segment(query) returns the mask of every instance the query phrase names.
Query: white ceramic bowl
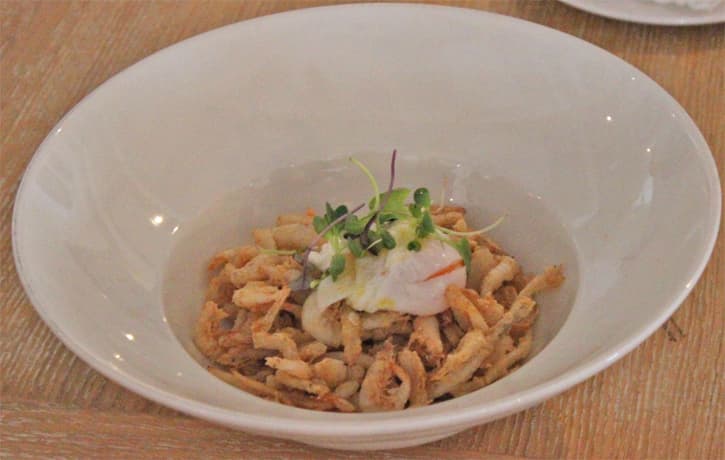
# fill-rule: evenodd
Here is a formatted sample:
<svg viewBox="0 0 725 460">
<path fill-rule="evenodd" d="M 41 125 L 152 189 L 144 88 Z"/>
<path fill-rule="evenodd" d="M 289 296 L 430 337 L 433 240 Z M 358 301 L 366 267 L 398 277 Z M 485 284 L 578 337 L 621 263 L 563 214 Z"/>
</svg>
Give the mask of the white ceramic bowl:
<svg viewBox="0 0 725 460">
<path fill-rule="evenodd" d="M 684 110 L 647 76 L 608 53 L 563 33 L 503 16 L 440 7 L 364 5 L 314 9 L 266 17 L 222 28 L 170 47 L 122 72 L 88 96 L 55 127 L 32 160 L 18 193 L 12 228 L 18 274 L 38 312 L 64 343 L 99 372 L 145 397 L 195 416 L 250 432 L 337 448 L 360 449 L 399 447 L 431 441 L 535 405 L 610 365 L 646 338 L 674 311 L 696 282 L 713 247 L 719 221 L 721 195 L 716 170 L 706 143 Z M 400 183 L 437 188 L 446 175 L 452 184 L 453 198 L 471 208 L 474 220 L 481 224 L 504 211 L 510 218 L 493 234 L 531 270 L 562 261 L 569 277 L 565 287 L 543 299 L 534 357 L 517 372 L 480 391 L 433 406 L 393 413 L 341 414 L 301 410 L 258 399 L 217 380 L 203 368 L 189 338 L 202 299 L 205 261 L 213 251 L 247 241 L 250 227 L 268 222 L 277 213 L 334 200 L 358 199 L 370 195 L 363 179 L 343 159 L 352 152 L 366 159 L 382 177 L 391 148 L 400 151 Z"/>
</svg>

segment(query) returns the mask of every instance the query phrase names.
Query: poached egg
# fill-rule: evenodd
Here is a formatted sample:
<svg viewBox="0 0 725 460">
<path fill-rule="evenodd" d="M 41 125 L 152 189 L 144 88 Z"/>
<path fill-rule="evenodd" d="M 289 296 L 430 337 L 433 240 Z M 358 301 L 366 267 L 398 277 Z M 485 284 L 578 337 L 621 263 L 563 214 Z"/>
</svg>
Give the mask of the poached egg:
<svg viewBox="0 0 725 460">
<path fill-rule="evenodd" d="M 428 238 L 421 241 L 421 249 L 417 251 L 407 250 L 407 243 L 415 239 L 415 230 L 409 222 L 397 222 L 388 229 L 398 244 L 391 250 L 384 249 L 376 256 L 369 255 L 359 258 L 347 253 L 345 269 L 335 282 L 329 277 L 323 279 L 305 303 L 305 308 L 313 308 L 318 311 L 322 311 L 332 304 L 344 299 L 355 310 L 365 312 L 388 310 L 417 315 L 432 315 L 448 309 L 444 294 L 447 286 L 453 284 L 464 287 L 466 283 L 466 271 L 463 259 L 455 248 L 435 238 Z M 327 242 L 319 251 L 310 253 L 309 261 L 323 271 L 328 269 L 334 251 Z"/>
</svg>

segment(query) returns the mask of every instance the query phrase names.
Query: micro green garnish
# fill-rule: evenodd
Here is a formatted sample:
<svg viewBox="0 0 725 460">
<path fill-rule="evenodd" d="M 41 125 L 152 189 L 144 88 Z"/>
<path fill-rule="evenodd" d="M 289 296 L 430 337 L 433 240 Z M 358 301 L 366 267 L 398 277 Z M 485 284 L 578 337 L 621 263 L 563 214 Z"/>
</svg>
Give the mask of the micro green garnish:
<svg viewBox="0 0 725 460">
<path fill-rule="evenodd" d="M 466 268 L 466 273 L 468 274 L 470 273 L 472 252 L 471 254 L 470 244 L 467 238 L 461 238 L 461 239 L 451 244 L 460 254 Z"/>
<path fill-rule="evenodd" d="M 349 235 L 357 236 L 360 235 L 365 227 L 365 222 L 357 217 L 356 215 L 351 215 L 345 222 L 344 231 Z"/>
<path fill-rule="evenodd" d="M 371 211 L 376 212 L 380 203 L 380 198 L 379 196 L 380 192 L 378 184 L 375 178 L 367 167 L 362 163 L 358 160 L 353 157 L 350 157 L 349 160 L 359 168 L 366 175 L 370 182 L 372 186 L 374 191 L 373 206 L 371 206 Z"/>
<path fill-rule="evenodd" d="M 312 250 L 319 242 L 322 238 L 326 238 L 336 252 L 339 252 L 342 248 L 342 242 L 344 225 L 344 220 L 351 215 L 363 208 L 365 204 L 361 204 L 349 212 L 346 206 L 342 205 L 333 209 L 329 203 L 326 203 L 326 212 L 323 217 L 317 216 L 313 221 L 313 225 L 318 234 L 308 246 L 303 255 L 301 263 L 303 268 L 301 285 L 305 287 L 309 256 Z M 343 261 L 343 270 L 344 268 L 344 259 Z"/>
<path fill-rule="evenodd" d="M 396 242 L 394 238 L 390 233 L 388 230 L 383 229 L 380 233 L 381 237 L 381 241 L 383 245 L 386 249 L 392 249 L 396 247 Z"/>
<path fill-rule="evenodd" d="M 397 151 L 395 148 L 392 153 L 390 167 L 390 176 L 388 188 L 384 197 L 380 199 L 382 212 L 384 212 L 386 208 L 388 202 L 392 194 L 395 176 L 395 166 L 397 155 Z M 405 196 L 401 199 L 404 200 Z"/>
<path fill-rule="evenodd" d="M 370 245 L 365 248 L 366 251 L 370 251 L 372 248 L 376 246 L 382 242 L 382 239 L 379 238 L 379 239 L 374 240 Z"/>
<path fill-rule="evenodd" d="M 407 248 L 408 250 L 416 252 L 420 251 L 422 246 L 421 245 L 420 241 L 416 240 L 415 240 L 408 242 Z"/>
<path fill-rule="evenodd" d="M 289 250 L 267 249 L 263 248 L 259 250 L 261 254 L 272 255 L 294 255 L 298 253 L 298 251 L 296 250 Z"/>
<path fill-rule="evenodd" d="M 415 222 L 416 236 L 418 239 L 422 239 L 434 233 L 436 227 L 433 222 L 430 212 L 430 207 L 431 203 L 429 191 L 425 188 L 417 188 L 413 195 L 414 203 L 409 205 L 408 209 L 412 217 Z"/>
<path fill-rule="evenodd" d="M 329 275 L 332 277 L 333 281 L 336 281 L 339 275 L 343 273 L 345 268 L 346 260 L 343 254 L 337 253 L 333 255 L 328 271 Z"/>
<path fill-rule="evenodd" d="M 393 221 L 404 216 L 401 212 L 405 208 L 404 204 L 405 200 L 410 192 L 408 189 L 393 189 L 395 178 L 395 166 L 397 155 L 397 150 L 393 150 L 390 166 L 390 178 L 387 191 L 383 194 L 380 193 L 378 184 L 374 177 L 367 167 L 357 160 L 351 157 L 350 160 L 364 172 L 370 181 L 373 188 L 374 194 L 368 205 L 371 211 L 370 215 L 362 220 L 366 220 L 365 224 L 362 230 L 359 234 L 353 234 L 353 236 L 359 236 L 361 246 L 375 255 L 379 252 L 378 242 L 370 243 L 374 240 L 380 239 L 376 232 L 371 229 L 374 223 L 377 230 L 383 230 L 383 224 Z M 391 237 L 387 239 L 386 247 L 390 249 L 396 245 L 390 243 Z"/>
<path fill-rule="evenodd" d="M 421 250 L 423 242 L 426 238 L 432 237 L 450 245 L 457 250 L 464 262 L 467 272 L 470 272 L 471 254 L 470 244 L 467 238 L 485 233 L 500 225 L 504 218 L 500 218 L 490 225 L 479 230 L 466 232 L 459 232 L 436 225 L 432 217 L 430 192 L 425 188 L 418 188 L 412 194 L 412 203 L 407 203 L 412 191 L 407 188 L 394 188 L 397 152 L 394 150 L 391 157 L 390 168 L 390 178 L 386 192 L 381 192 L 377 181 L 367 166 L 352 156 L 348 159 L 363 172 L 368 179 L 373 189 L 373 198 L 351 210 L 343 205 L 335 207 L 326 202 L 325 215 L 313 217 L 313 226 L 318 235 L 300 257 L 303 267 L 302 286 L 305 286 L 310 253 L 323 238 L 327 240 L 333 253 L 328 267 L 318 280 L 313 280 L 308 286 L 314 289 L 322 279 L 328 276 L 335 282 L 345 270 L 347 253 L 356 258 L 364 257 L 368 254 L 377 255 L 384 249 L 393 250 L 399 243 L 388 229 L 396 221 L 408 221 L 414 230 L 414 239 L 406 243 L 407 250 L 416 252 Z M 370 213 L 360 218 L 354 214 L 367 204 Z M 444 183 L 440 206 L 444 206 L 446 193 L 446 184 Z M 276 254 L 294 254 L 294 251 L 282 251 L 266 250 Z"/>
<path fill-rule="evenodd" d="M 473 236 L 479 235 L 490 231 L 499 226 L 505 219 L 506 215 L 503 215 L 491 224 L 481 229 L 474 231 L 464 232 L 460 232 L 449 229 L 442 227 L 437 227 L 440 231 L 446 234 L 464 237 Z"/>
<path fill-rule="evenodd" d="M 427 188 L 417 188 L 414 193 L 414 200 L 415 204 L 423 208 L 429 208 L 431 203 L 430 196 L 429 192 Z"/>
<path fill-rule="evenodd" d="M 422 239 L 434 232 L 435 227 L 431 217 L 430 213 L 426 211 L 422 215 L 419 225 L 416 231 L 417 236 Z"/>
<path fill-rule="evenodd" d="M 368 219 L 359 237 L 361 242 L 362 246 L 366 247 L 366 250 L 369 250 L 368 246 L 370 245 L 370 241 L 373 237 L 372 224 L 376 221 L 377 217 L 377 211 L 367 218 Z"/>
<path fill-rule="evenodd" d="M 410 189 L 406 188 L 394 188 L 380 195 L 381 206 L 378 212 L 381 223 L 392 219 L 406 217 L 408 214 L 406 200 L 410 194 Z M 372 210 L 374 199 L 371 199 L 369 206 Z"/>
<path fill-rule="evenodd" d="M 363 248 L 361 243 L 359 239 L 351 239 L 348 243 L 348 248 L 353 255 L 358 258 L 362 257 L 364 255 L 365 249 Z"/>
</svg>

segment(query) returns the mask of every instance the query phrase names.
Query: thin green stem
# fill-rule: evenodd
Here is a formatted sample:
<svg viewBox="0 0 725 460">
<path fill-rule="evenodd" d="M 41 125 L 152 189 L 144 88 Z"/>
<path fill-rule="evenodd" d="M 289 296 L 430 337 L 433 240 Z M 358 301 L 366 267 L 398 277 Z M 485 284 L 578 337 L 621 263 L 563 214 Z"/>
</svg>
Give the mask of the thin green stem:
<svg viewBox="0 0 725 460">
<path fill-rule="evenodd" d="M 506 216 L 504 214 L 494 222 L 488 226 L 483 228 L 479 230 L 468 232 L 460 232 L 449 229 L 442 227 L 436 226 L 437 230 L 438 230 L 446 234 L 465 237 L 479 235 L 490 231 L 497 227 L 504 221 Z"/>
<path fill-rule="evenodd" d="M 366 175 L 370 182 L 373 188 L 374 192 L 373 207 L 372 212 L 377 212 L 380 204 L 380 192 L 378 184 L 370 170 L 362 163 L 354 157 L 350 157 L 349 160 L 359 168 Z"/>
</svg>

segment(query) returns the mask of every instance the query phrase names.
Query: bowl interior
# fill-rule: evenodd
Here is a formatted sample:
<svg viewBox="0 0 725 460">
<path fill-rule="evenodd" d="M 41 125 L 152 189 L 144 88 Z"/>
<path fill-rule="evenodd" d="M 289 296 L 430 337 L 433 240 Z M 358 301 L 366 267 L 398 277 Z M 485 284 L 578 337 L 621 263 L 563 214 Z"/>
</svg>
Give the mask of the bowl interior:
<svg viewBox="0 0 725 460">
<path fill-rule="evenodd" d="M 167 264 L 162 288 L 163 304 L 167 324 L 184 348 L 201 364 L 208 364 L 193 344 L 194 325 L 204 298 L 208 277 L 204 266 L 211 256 L 221 250 L 253 242 L 251 229 L 273 225 L 276 215 L 287 212 L 301 212 L 310 207 L 323 211 L 325 201 L 344 203 L 352 207 L 366 200 L 372 193 L 366 177 L 344 157 L 333 159 L 290 165 L 259 174 L 260 178 L 222 197 L 192 219 L 179 225 Z M 516 257 L 527 272 L 539 272 L 547 265 L 563 263 L 568 280 L 562 288 L 538 297 L 543 313 L 536 323 L 532 357 L 550 342 L 564 323 L 573 304 L 578 283 L 578 267 L 575 250 L 570 236 L 554 212 L 548 209 L 540 197 L 513 183 L 507 178 L 486 167 L 484 159 L 455 160 L 449 155 L 427 158 L 400 152 L 401 156 L 397 166 L 397 186 L 417 187 L 426 185 L 435 197 L 445 195 L 446 202 L 467 205 L 469 223 L 479 229 L 503 215 L 507 217 L 504 224 L 490 234 Z M 389 154 L 355 154 L 370 167 L 383 184 L 387 182 Z"/>
<path fill-rule="evenodd" d="M 118 75 L 89 96 L 60 122 L 41 146 L 22 183 L 15 206 L 13 237 L 17 268 L 31 300 L 50 327 L 77 354 L 105 374 L 149 398 L 202 417 L 255 432 L 313 440 L 335 434 L 339 443 L 374 435 L 382 438 L 459 429 L 519 410 L 563 390 L 616 360 L 658 327 L 692 288 L 712 249 L 720 217 L 720 191 L 717 172 L 705 141 L 682 108 L 645 75 L 608 53 L 569 36 L 512 18 L 448 8 L 367 5 L 305 10 L 228 26 L 169 48 Z M 213 251 L 247 241 L 250 227 L 268 224 L 277 213 L 322 204 L 324 199 L 357 201 L 368 195 L 366 182 L 343 159 L 358 152 L 384 179 L 390 149 L 401 152 L 401 184 L 437 186 L 448 176 L 454 200 L 470 207 L 474 224 L 483 225 L 505 212 L 510 218 L 493 234 L 533 272 L 548 263 L 565 263 L 569 279 L 561 291 L 543 299 L 536 355 L 516 373 L 478 392 L 428 407 L 397 413 L 363 414 L 322 414 L 259 400 L 212 377 L 193 356 L 189 329 L 201 303 L 204 263 Z"/>
</svg>

